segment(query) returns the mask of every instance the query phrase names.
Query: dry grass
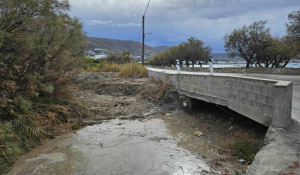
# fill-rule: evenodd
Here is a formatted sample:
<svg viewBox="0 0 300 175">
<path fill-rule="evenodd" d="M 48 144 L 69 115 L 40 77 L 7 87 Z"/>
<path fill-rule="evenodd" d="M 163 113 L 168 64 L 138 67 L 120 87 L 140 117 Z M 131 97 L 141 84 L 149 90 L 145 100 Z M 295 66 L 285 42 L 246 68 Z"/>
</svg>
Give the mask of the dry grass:
<svg viewBox="0 0 300 175">
<path fill-rule="evenodd" d="M 119 77 L 127 77 L 125 78 L 134 77 L 140 78 L 143 77 L 147 77 L 148 75 L 147 69 L 142 65 L 138 63 L 134 62 L 130 63 L 129 63 L 121 65 L 121 68 L 118 74 Z"/>
<path fill-rule="evenodd" d="M 124 64 L 116 64 L 112 62 L 110 62 L 106 60 L 98 60 L 100 61 L 94 60 L 94 62 L 90 63 L 87 64 L 87 68 L 86 69 L 87 72 L 118 72 L 117 76 L 118 75 L 120 77 L 127 77 L 125 78 L 134 77 L 139 78 L 143 77 L 147 77 L 148 75 L 147 69 L 142 65 L 138 63 L 134 62 L 132 62 Z"/>
<path fill-rule="evenodd" d="M 105 61 L 100 62 L 97 66 L 92 66 L 88 65 L 87 67 L 87 71 L 90 72 L 117 72 L 121 69 L 121 65 L 116 64 L 111 62 Z"/>
</svg>

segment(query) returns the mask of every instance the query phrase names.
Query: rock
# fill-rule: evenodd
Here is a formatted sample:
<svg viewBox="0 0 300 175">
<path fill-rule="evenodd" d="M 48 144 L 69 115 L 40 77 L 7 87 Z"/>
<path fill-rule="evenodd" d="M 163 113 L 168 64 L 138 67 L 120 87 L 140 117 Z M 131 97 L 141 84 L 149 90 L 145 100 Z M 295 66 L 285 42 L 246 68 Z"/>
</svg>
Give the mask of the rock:
<svg viewBox="0 0 300 175">
<path fill-rule="evenodd" d="M 195 131 L 197 132 L 194 132 L 194 135 L 199 137 L 203 135 L 203 133 L 199 131 Z"/>
<path fill-rule="evenodd" d="M 162 140 L 168 140 L 168 138 L 164 137 L 159 137 L 155 136 L 150 138 L 151 141 L 155 141 L 160 142 Z"/>
<path fill-rule="evenodd" d="M 186 107 L 188 106 L 188 104 L 185 100 L 185 102 L 183 102 L 183 106 Z"/>
</svg>

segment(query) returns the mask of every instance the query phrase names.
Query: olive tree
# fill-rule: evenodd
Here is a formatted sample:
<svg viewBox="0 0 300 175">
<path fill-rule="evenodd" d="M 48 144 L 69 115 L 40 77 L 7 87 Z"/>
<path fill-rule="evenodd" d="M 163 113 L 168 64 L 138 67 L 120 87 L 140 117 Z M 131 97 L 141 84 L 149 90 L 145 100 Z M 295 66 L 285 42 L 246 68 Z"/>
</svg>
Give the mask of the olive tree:
<svg viewBox="0 0 300 175">
<path fill-rule="evenodd" d="M 187 42 L 183 42 L 177 46 L 173 46 L 169 48 L 162 53 L 160 53 L 153 57 L 150 61 L 151 64 L 154 65 L 158 64 L 160 58 L 168 66 L 174 66 L 176 65 L 176 61 L 178 58 L 180 66 L 182 66 L 185 61 L 185 66 L 189 66 L 190 64 L 194 67 L 197 61 L 198 61 L 201 66 L 201 61 L 208 61 L 209 56 L 211 53 L 212 48 L 208 46 L 204 46 L 204 42 L 193 37 L 192 37 L 187 40 Z"/>
<path fill-rule="evenodd" d="M 246 62 L 246 67 L 249 68 L 250 64 L 255 62 L 260 50 L 262 50 L 268 47 L 272 38 L 270 34 L 270 28 L 266 28 L 265 25 L 268 21 L 259 21 L 253 23 L 248 26 L 244 26 L 240 29 L 234 29 L 231 34 L 227 34 L 224 36 L 225 44 L 225 49 L 232 58 L 236 56 L 242 57 Z"/>
<path fill-rule="evenodd" d="M 296 11 L 289 14 L 288 17 L 289 22 L 286 24 L 288 37 L 289 39 L 292 43 L 293 47 L 297 50 L 298 54 L 300 53 L 300 11 Z"/>
</svg>

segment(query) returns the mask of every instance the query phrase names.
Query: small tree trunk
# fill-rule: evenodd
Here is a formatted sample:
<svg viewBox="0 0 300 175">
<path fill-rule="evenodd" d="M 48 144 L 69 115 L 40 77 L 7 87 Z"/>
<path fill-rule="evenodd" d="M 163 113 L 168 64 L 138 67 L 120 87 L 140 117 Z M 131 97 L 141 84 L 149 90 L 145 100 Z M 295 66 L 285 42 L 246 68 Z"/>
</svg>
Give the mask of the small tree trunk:
<svg viewBox="0 0 300 175">
<path fill-rule="evenodd" d="M 250 60 L 248 61 L 247 59 L 246 68 L 249 68 L 250 66 Z"/>
<path fill-rule="evenodd" d="M 286 61 L 282 66 L 282 68 L 286 67 L 286 66 L 289 62 L 290 61 Z"/>
</svg>

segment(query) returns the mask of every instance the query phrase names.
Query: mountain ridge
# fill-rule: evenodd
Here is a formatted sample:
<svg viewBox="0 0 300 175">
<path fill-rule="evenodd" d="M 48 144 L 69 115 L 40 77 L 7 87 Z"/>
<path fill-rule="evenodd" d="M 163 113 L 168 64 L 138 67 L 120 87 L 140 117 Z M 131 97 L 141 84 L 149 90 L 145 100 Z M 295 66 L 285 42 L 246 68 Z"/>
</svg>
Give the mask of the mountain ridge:
<svg viewBox="0 0 300 175">
<path fill-rule="evenodd" d="M 120 52 L 126 50 L 131 52 L 135 52 L 142 49 L 142 43 L 138 42 L 139 41 L 127 40 L 114 39 L 104 38 L 90 37 L 86 37 L 87 43 L 87 48 L 88 50 L 99 49 L 106 49 L 112 51 L 118 51 Z M 147 45 L 145 45 L 145 50 L 158 51 L 163 51 L 168 48 L 170 48 L 167 46 L 159 46 L 151 47 Z"/>
</svg>

